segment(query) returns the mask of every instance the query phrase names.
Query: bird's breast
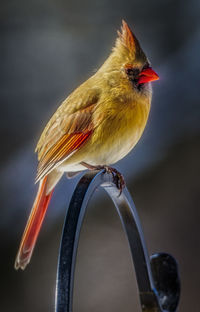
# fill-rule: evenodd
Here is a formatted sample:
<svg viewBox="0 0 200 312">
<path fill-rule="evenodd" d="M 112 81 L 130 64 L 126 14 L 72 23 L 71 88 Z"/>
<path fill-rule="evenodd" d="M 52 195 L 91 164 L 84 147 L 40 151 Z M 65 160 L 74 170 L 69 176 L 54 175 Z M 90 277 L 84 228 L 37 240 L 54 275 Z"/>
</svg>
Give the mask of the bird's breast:
<svg viewBox="0 0 200 312">
<path fill-rule="evenodd" d="M 96 128 L 90 141 L 88 145 L 87 161 L 94 165 L 109 165 L 114 163 L 121 159 L 129 153 L 136 144 L 140 138 L 142 134 L 146 124 L 148 118 L 150 106 L 150 102 L 139 103 L 125 106 L 124 105 L 124 109 L 108 109 L 107 114 L 105 113 L 104 117 L 100 125 Z"/>
</svg>

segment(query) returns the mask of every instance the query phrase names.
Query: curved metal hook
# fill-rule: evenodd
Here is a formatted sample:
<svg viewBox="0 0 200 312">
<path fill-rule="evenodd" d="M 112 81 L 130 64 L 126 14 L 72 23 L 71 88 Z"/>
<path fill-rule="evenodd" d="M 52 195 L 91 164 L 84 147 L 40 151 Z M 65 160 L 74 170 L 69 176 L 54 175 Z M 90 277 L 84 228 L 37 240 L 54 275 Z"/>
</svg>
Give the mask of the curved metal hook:
<svg viewBox="0 0 200 312">
<path fill-rule="evenodd" d="M 163 312 L 162 307 L 158 292 L 156 291 L 151 271 L 151 267 L 139 219 L 133 201 L 126 188 L 125 188 L 119 197 L 119 191 L 114 182 L 112 174 L 104 173 L 104 171 L 88 171 L 80 180 L 72 196 L 71 200 L 65 221 L 60 249 L 57 277 L 56 292 L 56 312 L 71 312 L 72 310 L 73 287 L 76 256 L 81 227 L 86 208 L 91 197 L 95 190 L 100 186 L 104 188 L 114 203 L 120 217 L 124 230 L 127 235 L 135 269 L 139 292 L 142 311 Z M 176 311 L 174 310 L 166 310 L 169 311 Z"/>
</svg>

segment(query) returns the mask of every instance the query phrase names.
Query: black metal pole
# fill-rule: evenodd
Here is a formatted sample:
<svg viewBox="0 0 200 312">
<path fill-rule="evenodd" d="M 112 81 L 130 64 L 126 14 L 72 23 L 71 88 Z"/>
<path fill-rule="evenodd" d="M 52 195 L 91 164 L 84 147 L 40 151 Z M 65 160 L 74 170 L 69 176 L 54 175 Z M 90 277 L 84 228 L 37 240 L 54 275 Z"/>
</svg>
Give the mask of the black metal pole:
<svg viewBox="0 0 200 312">
<path fill-rule="evenodd" d="M 128 239 L 134 265 L 140 298 L 141 306 L 143 312 L 151 311 L 154 312 L 175 311 L 178 304 L 180 289 L 180 285 L 177 270 L 177 266 L 175 260 L 170 255 L 164 254 L 155 255 L 151 264 L 147 251 L 140 223 L 135 206 L 127 189 L 125 188 L 119 197 L 119 191 L 115 184 L 112 174 L 104 173 L 104 171 L 88 171 L 80 180 L 72 196 L 70 204 L 67 213 L 64 225 L 60 249 L 57 275 L 56 294 L 56 304 L 55 306 L 56 312 L 72 312 L 73 289 L 74 279 L 74 274 L 77 250 L 80 232 L 84 215 L 89 201 L 95 190 L 100 186 L 104 188 L 114 203 L 117 210 Z M 170 275 L 171 285 L 168 281 L 166 288 L 166 278 L 168 271 L 172 272 L 173 266 L 173 274 Z M 170 266 L 166 269 L 166 263 Z"/>
</svg>

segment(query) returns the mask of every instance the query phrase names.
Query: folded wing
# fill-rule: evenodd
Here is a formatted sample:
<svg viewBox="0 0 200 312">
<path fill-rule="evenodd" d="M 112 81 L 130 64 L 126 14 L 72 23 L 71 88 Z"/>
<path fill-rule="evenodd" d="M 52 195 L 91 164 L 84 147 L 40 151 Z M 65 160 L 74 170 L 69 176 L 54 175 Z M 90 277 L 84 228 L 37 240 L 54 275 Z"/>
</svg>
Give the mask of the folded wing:
<svg viewBox="0 0 200 312">
<path fill-rule="evenodd" d="M 94 128 L 93 123 L 93 113 L 95 109 L 96 105 L 98 101 L 98 96 L 96 95 L 92 97 L 87 95 L 87 100 L 89 99 L 91 103 L 84 103 L 83 108 L 80 108 L 74 112 L 68 114 L 65 102 L 58 110 L 51 119 L 44 131 L 38 143 L 36 150 L 38 153 L 38 159 L 39 161 L 37 174 L 36 178 L 36 182 L 42 179 L 54 169 L 78 150 L 90 137 L 92 133 Z M 81 100 L 84 102 L 84 99 Z"/>
</svg>

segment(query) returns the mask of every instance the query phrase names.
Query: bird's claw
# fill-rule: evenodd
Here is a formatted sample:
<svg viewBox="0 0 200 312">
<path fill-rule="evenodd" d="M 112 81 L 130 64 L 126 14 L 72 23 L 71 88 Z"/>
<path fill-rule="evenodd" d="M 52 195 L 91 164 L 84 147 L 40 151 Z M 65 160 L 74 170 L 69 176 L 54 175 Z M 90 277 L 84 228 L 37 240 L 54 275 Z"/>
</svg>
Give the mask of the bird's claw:
<svg viewBox="0 0 200 312">
<path fill-rule="evenodd" d="M 113 178 L 113 182 L 114 182 L 116 186 L 119 190 L 120 191 L 118 196 L 120 196 L 124 187 L 125 187 L 125 181 L 122 174 L 119 171 L 112 167 L 104 165 L 105 166 L 94 166 L 84 162 L 81 162 L 81 164 L 90 170 L 104 170 L 104 172 L 111 174 L 112 174 Z"/>
<path fill-rule="evenodd" d="M 106 166 L 105 165 L 104 167 L 100 169 L 104 169 L 106 173 L 111 173 L 113 177 L 113 180 L 116 186 L 119 190 L 119 195 L 117 196 L 120 196 L 124 187 L 125 187 L 125 181 L 123 176 L 119 171 L 112 167 Z"/>
</svg>

